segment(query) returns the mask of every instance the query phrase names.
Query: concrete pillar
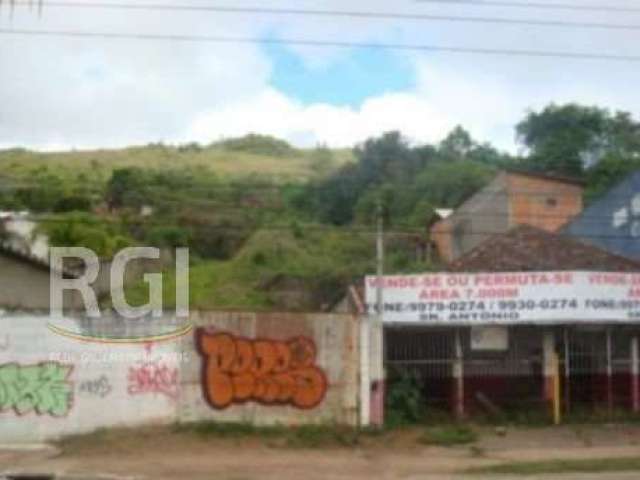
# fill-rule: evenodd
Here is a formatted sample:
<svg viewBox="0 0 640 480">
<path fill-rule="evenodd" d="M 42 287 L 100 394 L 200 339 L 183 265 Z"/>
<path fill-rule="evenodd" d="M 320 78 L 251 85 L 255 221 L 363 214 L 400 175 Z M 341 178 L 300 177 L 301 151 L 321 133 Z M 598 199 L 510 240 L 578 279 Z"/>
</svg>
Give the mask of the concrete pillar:
<svg viewBox="0 0 640 480">
<path fill-rule="evenodd" d="M 607 407 L 611 412 L 613 409 L 613 386 L 612 381 L 613 377 L 612 356 L 612 346 L 611 329 L 607 326 L 606 333 L 606 395 Z"/>
<path fill-rule="evenodd" d="M 549 329 L 543 332 L 543 400 L 547 403 L 550 414 L 555 424 L 559 424 L 561 419 L 561 403 L 560 378 L 559 357 L 555 349 L 555 338 L 553 330 Z"/>
<path fill-rule="evenodd" d="M 371 383 L 370 372 L 370 363 L 371 359 L 370 348 L 370 317 L 361 314 L 360 319 L 360 396 L 360 425 L 365 427 L 370 425 L 370 387 Z"/>
<path fill-rule="evenodd" d="M 571 398 L 570 389 L 571 383 L 570 374 L 571 370 L 570 359 L 570 338 L 569 331 L 568 327 L 564 327 L 563 333 L 564 337 L 564 390 L 565 412 L 569 412 L 571 403 Z"/>
<path fill-rule="evenodd" d="M 384 367 L 384 344 L 383 325 L 381 321 L 375 321 L 370 324 L 371 334 L 371 341 L 370 348 L 371 354 L 370 365 L 370 425 L 381 426 L 384 424 L 384 400 L 385 390 Z"/>
<path fill-rule="evenodd" d="M 454 382 L 454 413 L 457 419 L 461 419 L 465 416 L 464 401 L 464 380 L 463 357 L 463 352 L 460 328 L 455 328 L 454 351 L 454 358 L 452 370 L 452 374 Z"/>
<path fill-rule="evenodd" d="M 638 382 L 638 373 L 639 368 L 638 361 L 639 352 L 638 345 L 638 337 L 634 335 L 631 338 L 631 347 L 630 370 L 632 411 L 637 413 L 640 409 L 640 393 L 638 390 L 639 385 Z"/>
<path fill-rule="evenodd" d="M 554 331 L 547 329 L 543 331 L 542 347 L 543 357 L 542 361 L 543 365 L 543 399 L 549 407 L 549 411 L 552 411 L 554 394 L 554 383 L 555 367 L 554 362 L 555 344 Z"/>
</svg>

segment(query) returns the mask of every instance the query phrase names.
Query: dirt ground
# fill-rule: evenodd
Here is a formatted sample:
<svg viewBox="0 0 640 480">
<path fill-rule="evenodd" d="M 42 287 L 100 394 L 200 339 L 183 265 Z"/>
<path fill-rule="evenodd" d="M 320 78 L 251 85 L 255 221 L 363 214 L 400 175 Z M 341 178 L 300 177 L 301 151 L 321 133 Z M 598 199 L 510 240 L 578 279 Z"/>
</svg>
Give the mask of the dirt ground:
<svg viewBox="0 0 640 480">
<path fill-rule="evenodd" d="M 61 478 L 90 479 L 126 479 L 261 480 L 423 479 L 427 480 L 467 478 L 459 472 L 472 467 L 485 466 L 507 461 L 619 457 L 640 455 L 640 425 L 600 425 L 533 428 L 507 428 L 505 433 L 489 427 L 474 427 L 480 434 L 478 441 L 471 445 L 452 447 L 425 446 L 418 442 L 423 429 L 406 429 L 364 438 L 356 445 L 347 447 L 333 446 L 305 448 L 282 444 L 278 439 L 253 437 L 231 438 L 206 437 L 190 432 L 176 432 L 164 427 L 117 431 L 78 438 L 49 449 L 30 451 L 0 450 L 0 479 L 3 473 L 55 473 Z M 598 475 L 592 478 L 623 479 L 639 478 L 640 472 L 626 474 Z M 563 477 L 586 479 L 592 476 L 582 474 Z M 555 476 L 527 478 L 559 478 Z"/>
</svg>

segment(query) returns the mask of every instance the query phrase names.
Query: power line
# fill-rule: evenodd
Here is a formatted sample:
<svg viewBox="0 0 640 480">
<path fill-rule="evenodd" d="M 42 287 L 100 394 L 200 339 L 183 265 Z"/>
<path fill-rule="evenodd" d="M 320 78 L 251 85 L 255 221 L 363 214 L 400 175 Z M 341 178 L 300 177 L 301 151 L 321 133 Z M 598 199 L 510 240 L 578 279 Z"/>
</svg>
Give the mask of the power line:
<svg viewBox="0 0 640 480">
<path fill-rule="evenodd" d="M 544 58 L 567 58 L 583 60 L 597 60 L 631 62 L 640 62 L 640 55 L 605 54 L 581 52 L 551 51 L 539 50 L 524 50 L 493 48 L 460 47 L 440 45 L 396 43 L 374 43 L 331 40 L 322 40 L 287 38 L 282 39 L 247 37 L 233 37 L 186 34 L 122 33 L 106 32 L 38 30 L 16 29 L 0 29 L 0 35 L 6 35 L 40 37 L 78 38 L 122 40 L 164 41 L 191 43 L 250 44 L 277 45 L 293 45 L 311 47 L 323 47 L 377 49 L 465 54 L 472 54 L 515 57 L 520 56 Z"/>
<path fill-rule="evenodd" d="M 341 17 L 361 19 L 378 19 L 453 22 L 502 24 L 570 28 L 610 29 L 615 30 L 640 30 L 640 24 L 618 24 L 594 22 L 574 22 L 549 20 L 519 19 L 496 17 L 478 17 L 408 13 L 332 10 L 249 7 L 223 6 L 211 5 L 177 5 L 148 3 L 144 4 L 97 2 L 86 3 L 75 1 L 46 1 L 46 7 L 48 7 L 130 10 L 137 11 L 159 11 L 210 12 L 236 14 L 259 14 L 297 16 Z M 27 2 L 15 2 L 19 5 L 27 5 Z"/>
<path fill-rule="evenodd" d="M 591 12 L 637 13 L 640 13 L 640 8 L 617 5 L 580 5 L 573 3 L 530 2 L 517 2 L 505 0 L 414 0 L 418 3 L 427 3 L 453 5 L 467 5 L 477 7 L 502 7 L 532 9 L 549 10 L 561 10 Z"/>
</svg>

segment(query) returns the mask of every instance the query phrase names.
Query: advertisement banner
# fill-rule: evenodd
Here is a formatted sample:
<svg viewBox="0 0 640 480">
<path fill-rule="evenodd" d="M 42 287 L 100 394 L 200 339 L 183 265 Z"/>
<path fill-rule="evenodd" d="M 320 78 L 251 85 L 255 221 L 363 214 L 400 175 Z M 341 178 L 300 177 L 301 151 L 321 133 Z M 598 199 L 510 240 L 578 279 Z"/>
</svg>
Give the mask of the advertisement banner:
<svg viewBox="0 0 640 480">
<path fill-rule="evenodd" d="M 457 273 L 445 273 L 393 276 L 384 276 L 382 281 L 383 295 L 383 321 L 390 324 L 398 323 L 434 325 L 469 325 L 522 324 L 597 322 L 640 322 L 640 273 L 564 271 L 552 272 L 480 273 L 475 274 Z M 372 315 L 377 313 L 376 294 L 378 279 L 374 275 L 365 278 L 365 296 L 367 312 Z"/>
</svg>

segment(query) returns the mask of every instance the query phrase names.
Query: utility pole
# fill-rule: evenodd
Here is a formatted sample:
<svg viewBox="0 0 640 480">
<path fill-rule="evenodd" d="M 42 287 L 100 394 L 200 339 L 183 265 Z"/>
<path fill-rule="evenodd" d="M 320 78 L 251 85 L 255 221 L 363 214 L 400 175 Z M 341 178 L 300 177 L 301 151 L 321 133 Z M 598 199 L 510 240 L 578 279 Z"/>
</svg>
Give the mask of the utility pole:
<svg viewBox="0 0 640 480">
<path fill-rule="evenodd" d="M 374 334 L 372 336 L 372 349 L 373 355 L 372 362 L 374 365 L 372 378 L 374 386 L 374 392 L 373 419 L 376 425 L 382 426 L 384 422 L 384 392 L 385 388 L 384 375 L 384 360 L 385 356 L 384 343 L 384 326 L 383 322 L 384 312 L 384 288 L 383 284 L 384 280 L 384 214 L 382 198 L 378 197 L 377 220 L 376 259 L 377 288 L 376 291 L 377 315 L 372 330 Z"/>
<path fill-rule="evenodd" d="M 383 264 L 384 259 L 383 216 L 381 197 L 377 205 L 376 270 L 376 294 L 375 307 L 371 308 L 361 317 L 360 326 L 360 426 L 369 426 L 372 421 L 377 424 L 381 423 L 383 419 L 383 390 L 384 386 L 383 377 L 383 336 L 382 332 L 383 288 L 382 284 L 384 271 Z M 377 387 L 375 391 L 371 391 L 373 386 Z"/>
<path fill-rule="evenodd" d="M 376 272 L 377 276 L 376 305 L 377 304 L 378 321 L 382 324 L 383 314 L 383 288 L 384 264 L 384 230 L 383 207 L 381 198 L 378 198 L 377 211 L 377 237 L 376 242 L 377 264 Z"/>
</svg>

